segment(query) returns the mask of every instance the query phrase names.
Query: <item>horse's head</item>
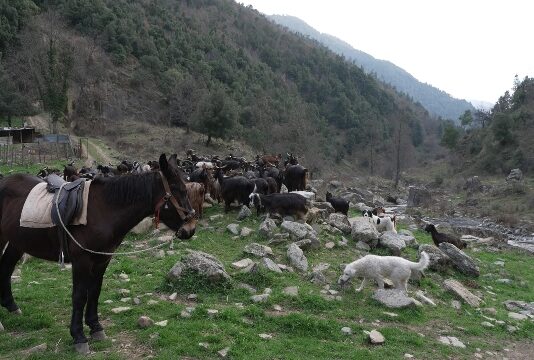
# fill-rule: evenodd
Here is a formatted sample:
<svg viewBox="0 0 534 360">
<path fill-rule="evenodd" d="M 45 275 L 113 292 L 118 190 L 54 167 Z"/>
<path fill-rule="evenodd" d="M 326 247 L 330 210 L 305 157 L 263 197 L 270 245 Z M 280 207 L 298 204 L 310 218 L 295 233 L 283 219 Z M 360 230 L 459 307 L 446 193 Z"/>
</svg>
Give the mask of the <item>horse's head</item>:
<svg viewBox="0 0 534 360">
<path fill-rule="evenodd" d="M 163 205 L 160 209 L 160 218 L 163 223 L 176 232 L 177 236 L 181 239 L 189 239 L 194 235 L 196 226 L 195 212 L 192 207 L 189 200 L 186 187 L 182 176 L 182 172 L 178 166 L 176 154 L 170 156 L 168 160 L 165 154 L 161 154 L 159 161 L 159 166 L 164 178 L 162 178 L 163 188 Z"/>
</svg>

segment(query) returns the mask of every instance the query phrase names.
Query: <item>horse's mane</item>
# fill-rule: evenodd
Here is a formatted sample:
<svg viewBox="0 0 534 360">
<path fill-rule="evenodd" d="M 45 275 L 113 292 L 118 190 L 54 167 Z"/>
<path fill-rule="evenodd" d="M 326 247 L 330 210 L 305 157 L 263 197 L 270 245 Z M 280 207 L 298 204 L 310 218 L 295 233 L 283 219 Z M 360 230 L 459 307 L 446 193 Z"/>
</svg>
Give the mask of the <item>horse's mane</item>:
<svg viewBox="0 0 534 360">
<path fill-rule="evenodd" d="M 153 205 L 153 194 L 154 184 L 156 180 L 156 173 L 150 172 L 152 173 L 126 175 L 115 177 L 97 177 L 93 182 L 93 184 L 102 184 L 105 198 L 108 202 L 114 205 L 129 205 L 135 203 L 142 203 L 149 207 Z"/>
</svg>

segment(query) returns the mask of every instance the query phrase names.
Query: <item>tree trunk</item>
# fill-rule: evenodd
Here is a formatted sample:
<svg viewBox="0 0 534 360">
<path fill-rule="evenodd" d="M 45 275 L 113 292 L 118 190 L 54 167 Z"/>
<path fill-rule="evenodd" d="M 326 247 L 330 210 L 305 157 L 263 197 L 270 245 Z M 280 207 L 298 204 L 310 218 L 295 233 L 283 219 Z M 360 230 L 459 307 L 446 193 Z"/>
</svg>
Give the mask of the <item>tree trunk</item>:
<svg viewBox="0 0 534 360">
<path fill-rule="evenodd" d="M 208 134 L 208 138 L 206 144 L 206 146 L 210 146 L 211 142 L 211 134 Z"/>
<path fill-rule="evenodd" d="M 9 113 L 7 116 L 8 127 L 10 127 L 11 129 L 12 125 L 11 116 Z"/>
</svg>

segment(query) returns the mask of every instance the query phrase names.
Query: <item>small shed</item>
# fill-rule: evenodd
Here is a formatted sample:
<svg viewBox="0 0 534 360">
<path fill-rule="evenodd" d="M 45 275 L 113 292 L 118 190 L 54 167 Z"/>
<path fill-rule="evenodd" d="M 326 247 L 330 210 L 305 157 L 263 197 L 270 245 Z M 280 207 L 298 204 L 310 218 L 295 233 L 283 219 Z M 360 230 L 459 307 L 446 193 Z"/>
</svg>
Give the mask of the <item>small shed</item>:
<svg viewBox="0 0 534 360">
<path fill-rule="evenodd" d="M 0 143 L 5 144 L 33 143 L 36 136 L 35 127 L 28 127 L 16 128 L 4 127 L 0 129 Z"/>
</svg>

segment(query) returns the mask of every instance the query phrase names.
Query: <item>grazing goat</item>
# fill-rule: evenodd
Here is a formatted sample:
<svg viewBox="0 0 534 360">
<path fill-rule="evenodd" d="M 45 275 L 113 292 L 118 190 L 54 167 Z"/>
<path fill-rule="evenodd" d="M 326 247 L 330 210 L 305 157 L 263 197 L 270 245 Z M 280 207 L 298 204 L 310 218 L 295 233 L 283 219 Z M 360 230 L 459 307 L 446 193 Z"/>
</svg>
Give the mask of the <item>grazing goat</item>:
<svg viewBox="0 0 534 360">
<path fill-rule="evenodd" d="M 427 224 L 424 230 L 430 233 L 432 237 L 434 244 L 439 247 L 439 244 L 445 242 L 450 243 L 455 246 L 459 249 L 463 249 L 467 247 L 467 243 L 460 239 L 451 235 L 443 233 L 439 233 L 436 228 L 433 224 Z"/>
<path fill-rule="evenodd" d="M 255 186 L 254 182 L 242 176 L 238 176 L 226 178 L 223 176 L 223 172 L 222 168 L 218 168 L 214 176 L 220 184 L 222 197 L 225 203 L 225 207 L 224 211 L 227 212 L 230 210 L 230 204 L 236 199 L 240 204 L 244 205 L 248 204 L 249 200 L 249 196 L 254 190 Z"/>
<path fill-rule="evenodd" d="M 339 212 L 345 215 L 348 215 L 349 206 L 349 202 L 346 200 L 342 198 L 338 197 L 333 197 L 331 193 L 327 191 L 326 196 L 326 201 L 330 203 L 336 212 Z"/>
<path fill-rule="evenodd" d="M 270 177 L 266 177 L 265 179 L 267 182 L 268 186 L 268 190 L 267 194 L 279 193 L 278 187 L 278 184 L 276 180 L 274 178 Z"/>
<path fill-rule="evenodd" d="M 308 169 L 305 168 L 300 165 L 291 165 L 286 168 L 283 182 L 286 186 L 289 192 L 297 190 L 298 191 L 303 191 L 306 189 L 306 185 Z"/>
<path fill-rule="evenodd" d="M 268 195 L 269 185 L 266 179 L 260 178 L 251 179 L 251 181 L 253 181 L 255 185 L 255 187 L 254 192 L 265 195 Z"/>
<path fill-rule="evenodd" d="M 288 215 L 293 216 L 303 220 L 308 210 L 306 206 L 307 200 L 302 195 L 291 193 L 285 193 L 281 194 L 277 193 L 266 195 L 256 193 L 252 193 L 249 197 L 250 200 L 249 207 L 256 206 L 258 216 L 262 211 L 266 211 L 269 213 L 277 213 L 284 217 Z"/>
<path fill-rule="evenodd" d="M 75 167 L 74 168 L 74 163 L 70 163 L 66 165 L 64 165 L 63 175 L 63 179 L 66 181 L 72 181 L 77 179 L 78 177 L 79 179 L 79 175 Z"/>
<path fill-rule="evenodd" d="M 205 194 L 205 189 L 204 185 L 194 182 L 186 183 L 187 195 L 188 195 L 191 206 L 195 211 L 195 212 L 200 219 L 203 214 L 203 206 Z"/>
</svg>

